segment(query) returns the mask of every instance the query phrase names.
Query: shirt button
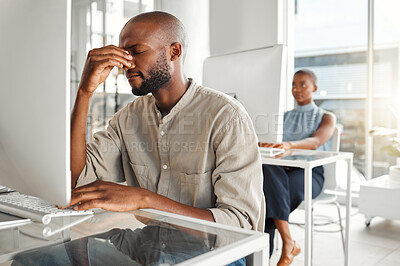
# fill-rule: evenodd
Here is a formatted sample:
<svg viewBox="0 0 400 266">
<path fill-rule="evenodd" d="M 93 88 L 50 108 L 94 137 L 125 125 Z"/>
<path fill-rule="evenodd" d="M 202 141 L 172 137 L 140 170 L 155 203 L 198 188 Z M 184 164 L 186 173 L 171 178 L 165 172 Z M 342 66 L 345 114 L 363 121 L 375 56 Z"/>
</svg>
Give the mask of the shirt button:
<svg viewBox="0 0 400 266">
<path fill-rule="evenodd" d="M 162 166 L 162 167 L 165 171 L 168 167 L 166 164 Z"/>
<path fill-rule="evenodd" d="M 160 133 L 161 136 L 164 136 L 165 134 L 164 130 L 163 132 L 162 130 Z"/>
</svg>

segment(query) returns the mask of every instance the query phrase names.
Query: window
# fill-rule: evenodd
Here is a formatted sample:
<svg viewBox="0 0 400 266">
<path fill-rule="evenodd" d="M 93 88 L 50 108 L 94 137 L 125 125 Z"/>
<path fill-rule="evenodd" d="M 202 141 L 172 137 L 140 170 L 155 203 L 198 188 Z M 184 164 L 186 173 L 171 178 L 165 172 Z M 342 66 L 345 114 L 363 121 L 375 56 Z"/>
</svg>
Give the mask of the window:
<svg viewBox="0 0 400 266">
<path fill-rule="evenodd" d="M 368 0 L 345 1 L 341 0 L 335 2 L 324 0 L 319 1 L 303 0 L 297 0 L 295 23 L 295 70 L 306 68 L 313 70 L 318 78 L 318 90 L 314 98 L 316 103 L 323 108 L 334 112 L 337 117 L 337 122 L 343 126 L 343 132 L 340 150 L 354 152 L 354 165 L 363 174 L 365 169 L 365 113 L 368 81 L 367 76 L 368 18 Z M 375 1 L 374 58 L 373 125 L 390 128 L 397 128 L 400 122 L 396 116 L 399 112 L 399 67 L 400 19 L 397 14 L 400 10 L 400 4 L 395 0 Z M 389 165 L 395 164 L 395 159 L 381 152 L 380 149 L 389 139 L 375 136 L 373 142 L 373 153 L 372 176 L 377 176 L 387 173 Z"/>
<path fill-rule="evenodd" d="M 153 0 L 89 0 L 87 1 L 72 1 L 72 39 L 71 52 L 72 58 L 71 63 L 72 67 L 71 76 L 71 108 L 72 108 L 87 54 L 91 49 L 111 44 L 119 45 L 119 34 L 122 28 L 131 17 L 142 12 L 152 11 L 154 8 Z M 117 111 L 134 98 L 129 83 L 123 76 L 122 70 L 114 68 L 104 84 L 100 85 L 97 89 L 92 99 L 88 117 L 88 138 L 91 138 L 96 131 L 103 130 L 108 120 Z"/>
</svg>

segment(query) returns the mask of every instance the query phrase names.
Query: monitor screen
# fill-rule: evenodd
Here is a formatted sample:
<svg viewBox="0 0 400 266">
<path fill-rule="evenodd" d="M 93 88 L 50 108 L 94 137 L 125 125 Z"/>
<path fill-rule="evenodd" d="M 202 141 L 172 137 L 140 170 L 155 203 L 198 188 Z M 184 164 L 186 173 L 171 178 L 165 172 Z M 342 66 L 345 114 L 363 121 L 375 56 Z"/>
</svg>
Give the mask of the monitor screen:
<svg viewBox="0 0 400 266">
<path fill-rule="evenodd" d="M 65 205 L 70 201 L 70 129 L 70 25 L 71 5 L 70 0 L 1 0 L 0 5 L 0 30 L 1 42 L 0 57 L 3 62 L 0 66 L 1 83 L 0 88 L 0 185 L 15 189 L 20 192 L 41 198 L 54 204 Z"/>
</svg>

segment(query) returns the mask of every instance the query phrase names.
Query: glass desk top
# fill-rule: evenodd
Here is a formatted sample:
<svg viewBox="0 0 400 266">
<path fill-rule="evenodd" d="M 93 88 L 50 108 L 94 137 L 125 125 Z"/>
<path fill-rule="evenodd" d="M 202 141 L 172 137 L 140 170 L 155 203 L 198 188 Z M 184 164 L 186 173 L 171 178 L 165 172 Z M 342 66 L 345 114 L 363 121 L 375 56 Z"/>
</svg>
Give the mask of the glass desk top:
<svg viewBox="0 0 400 266">
<path fill-rule="evenodd" d="M 105 266 L 110 264 L 119 265 L 198 265 L 213 264 L 224 265 L 255 253 L 259 253 L 268 260 L 268 234 L 218 224 L 153 210 L 146 209 L 123 213 L 99 211 L 91 218 L 71 228 L 72 241 L 59 244 L 33 251 L 28 251 L 17 256 L 16 259 L 23 264 L 31 263 L 38 259 L 43 263 L 43 259 L 49 258 L 51 263 L 88 265 L 100 263 Z"/>
<path fill-rule="evenodd" d="M 56 244 L 61 243 L 70 239 L 68 228 L 93 216 L 92 214 L 87 216 L 63 217 L 54 217 L 50 223 L 46 225 L 39 222 L 34 222 L 30 221 L 20 225 L 15 225 L 7 227 L 2 227 L 0 230 L 0 263 L 7 261 L 12 259 L 14 255 L 20 252 L 40 247 L 43 247 Z M 0 213 L 5 216 L 8 214 Z"/>
</svg>

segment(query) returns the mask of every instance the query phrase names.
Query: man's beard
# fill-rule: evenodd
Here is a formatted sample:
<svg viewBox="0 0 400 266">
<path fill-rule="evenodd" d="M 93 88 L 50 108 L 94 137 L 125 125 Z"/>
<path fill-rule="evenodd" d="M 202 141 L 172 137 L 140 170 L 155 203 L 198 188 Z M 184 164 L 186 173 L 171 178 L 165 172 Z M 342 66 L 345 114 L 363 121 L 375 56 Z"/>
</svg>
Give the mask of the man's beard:
<svg viewBox="0 0 400 266">
<path fill-rule="evenodd" d="M 137 96 L 141 96 L 146 95 L 150 93 L 154 94 L 160 88 L 171 80 L 171 75 L 169 71 L 170 67 L 169 66 L 165 54 L 163 52 L 157 60 L 155 65 L 150 69 L 148 78 L 144 78 L 142 74 L 143 83 L 138 87 L 132 87 L 132 93 Z"/>
</svg>

